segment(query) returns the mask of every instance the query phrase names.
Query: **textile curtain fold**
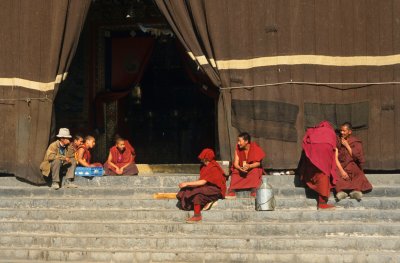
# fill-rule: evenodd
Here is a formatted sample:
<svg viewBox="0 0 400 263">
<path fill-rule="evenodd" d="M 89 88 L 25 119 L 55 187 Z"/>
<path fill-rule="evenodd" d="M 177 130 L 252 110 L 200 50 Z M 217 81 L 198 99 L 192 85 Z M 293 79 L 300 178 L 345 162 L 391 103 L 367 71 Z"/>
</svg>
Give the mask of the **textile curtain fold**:
<svg viewBox="0 0 400 263">
<path fill-rule="evenodd" d="M 20 0 L 3 0 L 0 12 L 0 100 L 0 117 L 2 121 L 0 128 L 0 146 L 0 172 L 9 173 L 35 184 L 43 184 L 44 180 L 39 168 L 49 141 L 51 125 L 53 101 L 57 93 L 59 83 L 67 76 L 67 71 L 75 52 L 91 0 L 59 0 L 55 1 L 41 0 L 32 1 Z"/>
</svg>

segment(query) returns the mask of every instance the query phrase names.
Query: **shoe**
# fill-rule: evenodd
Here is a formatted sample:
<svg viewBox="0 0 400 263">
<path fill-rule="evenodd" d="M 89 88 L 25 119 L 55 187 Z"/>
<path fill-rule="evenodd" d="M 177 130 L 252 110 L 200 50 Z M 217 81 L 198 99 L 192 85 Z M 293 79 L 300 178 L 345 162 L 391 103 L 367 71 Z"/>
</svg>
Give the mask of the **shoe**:
<svg viewBox="0 0 400 263">
<path fill-rule="evenodd" d="M 202 218 L 202 216 L 200 215 L 195 215 L 190 218 L 186 220 L 186 223 L 197 223 L 201 222 Z"/>
<path fill-rule="evenodd" d="M 206 211 L 210 210 L 213 206 L 217 206 L 218 202 L 217 204 L 217 201 L 213 201 L 208 203 L 203 207 L 203 209 L 201 210 Z"/>
<path fill-rule="evenodd" d="M 58 190 L 60 187 L 58 182 L 53 182 L 51 188 L 55 190 Z"/>
<path fill-rule="evenodd" d="M 324 203 L 320 203 L 322 204 L 318 204 L 317 208 L 318 210 L 322 209 L 324 210 L 335 209 L 335 206 L 330 204 Z"/>
<path fill-rule="evenodd" d="M 342 191 L 341 191 L 337 193 L 336 196 L 336 197 L 338 200 L 339 201 L 346 198 L 347 196 L 348 198 L 348 194 Z"/>
<path fill-rule="evenodd" d="M 72 182 L 72 180 L 67 179 L 64 185 L 66 188 L 78 188 L 78 186 Z"/>
<path fill-rule="evenodd" d="M 236 192 L 234 190 L 230 190 L 225 196 L 226 199 L 235 199 L 236 197 Z"/>
<path fill-rule="evenodd" d="M 351 199 L 357 199 L 355 200 L 360 201 L 363 195 L 362 192 L 358 191 L 353 191 L 349 194 Z"/>
</svg>

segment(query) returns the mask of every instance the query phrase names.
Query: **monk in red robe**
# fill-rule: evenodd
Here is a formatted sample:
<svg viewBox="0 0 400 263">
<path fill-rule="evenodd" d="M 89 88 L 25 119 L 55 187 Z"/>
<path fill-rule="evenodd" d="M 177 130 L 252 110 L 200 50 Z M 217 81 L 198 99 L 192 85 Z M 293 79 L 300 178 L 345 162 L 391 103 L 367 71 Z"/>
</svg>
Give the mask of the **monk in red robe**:
<svg viewBox="0 0 400 263">
<path fill-rule="evenodd" d="M 303 149 L 302 158 L 300 162 L 298 171 L 302 182 L 308 187 L 318 193 L 318 200 L 317 209 L 331 209 L 335 207 L 327 203 L 329 198 L 331 189 L 337 180 L 336 170 L 337 160 L 336 155 L 337 151 L 336 144 L 336 135 L 334 130 L 328 121 L 324 121 L 315 127 L 307 129 L 305 136 L 304 136 L 302 145 Z"/>
<path fill-rule="evenodd" d="M 137 175 L 138 171 L 137 167 L 135 163 L 135 153 L 134 149 L 130 144 L 130 143 L 122 138 L 117 138 L 114 146 L 110 150 L 107 162 L 104 165 L 105 175 Z"/>
<path fill-rule="evenodd" d="M 227 193 L 227 198 L 236 198 L 236 190 L 251 190 L 251 196 L 254 197 L 256 196 L 256 189 L 260 186 L 261 182 L 261 178 L 264 171 L 262 167 L 262 160 L 264 159 L 265 155 L 264 151 L 254 142 L 251 142 L 251 138 L 249 134 L 245 132 L 238 135 L 238 142 L 236 148 L 234 161 L 232 169 L 230 187 L 228 195 Z"/>
<path fill-rule="evenodd" d="M 364 174 L 362 166 L 365 162 L 362 145 L 362 143 L 359 139 L 352 135 L 352 125 L 347 122 L 342 124 L 340 130 L 341 134 L 341 138 L 339 138 L 338 149 L 338 157 L 341 167 L 341 172 L 343 176 L 339 178 L 336 184 L 336 196 L 339 201 L 349 196 L 353 199 L 361 200 L 364 192 L 372 191 L 372 186 Z"/>
<path fill-rule="evenodd" d="M 201 210 L 209 210 L 214 203 L 219 199 L 223 199 L 225 197 L 226 189 L 226 178 L 222 169 L 219 164 L 215 160 L 215 155 L 213 149 L 204 149 L 198 157 L 202 163 L 200 170 L 200 176 L 199 180 L 190 182 L 183 182 L 179 184 L 180 190 L 177 195 L 178 202 L 177 206 L 183 210 L 194 210 L 194 216 L 186 220 L 189 223 L 194 223 L 202 221 Z"/>
<path fill-rule="evenodd" d="M 102 167 L 104 166 L 100 163 L 91 163 L 91 156 L 90 149 L 92 149 L 95 145 L 95 138 L 92 136 L 86 136 L 83 144 L 79 146 L 78 150 L 76 153 L 76 158 L 79 165 L 79 166 L 88 167 Z"/>
</svg>

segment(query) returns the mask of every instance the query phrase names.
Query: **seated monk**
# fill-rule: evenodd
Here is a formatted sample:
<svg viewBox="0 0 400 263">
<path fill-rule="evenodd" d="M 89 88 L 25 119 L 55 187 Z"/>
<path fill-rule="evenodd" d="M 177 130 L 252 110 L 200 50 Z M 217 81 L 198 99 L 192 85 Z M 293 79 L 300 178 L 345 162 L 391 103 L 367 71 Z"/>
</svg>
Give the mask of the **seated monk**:
<svg viewBox="0 0 400 263">
<path fill-rule="evenodd" d="M 115 145 L 110 150 L 107 161 L 104 165 L 105 175 L 137 175 L 138 171 L 137 167 L 135 163 L 135 152 L 133 148 L 129 143 L 129 142 L 121 138 L 117 138 Z"/>
<path fill-rule="evenodd" d="M 79 166 L 88 167 L 102 167 L 104 166 L 100 163 L 91 163 L 91 156 L 90 149 L 92 149 L 95 145 L 95 138 L 92 136 L 86 136 L 82 145 L 80 145 L 76 154 L 76 158 Z"/>
<path fill-rule="evenodd" d="M 177 206 L 183 210 L 194 210 L 194 216 L 186 220 L 189 223 L 193 223 L 202 221 L 201 210 L 209 210 L 216 200 L 225 198 L 226 188 L 226 178 L 222 169 L 216 161 L 214 152 L 210 149 L 204 149 L 198 157 L 202 163 L 200 170 L 200 176 L 199 180 L 190 182 L 183 182 L 179 184 L 180 190 L 177 195 L 178 202 Z"/>
<path fill-rule="evenodd" d="M 365 160 L 363 152 L 362 143 L 359 139 L 352 135 L 352 125 L 347 122 L 342 124 L 340 129 L 341 137 L 338 146 L 338 159 L 340 163 L 339 170 L 341 177 L 338 178 L 336 185 L 336 196 L 338 200 L 344 199 L 349 196 L 353 199 L 360 201 L 363 195 L 363 192 L 367 192 L 372 190 L 372 186 L 366 177 L 361 166 L 364 164 Z"/>
<path fill-rule="evenodd" d="M 317 209 L 332 209 L 336 207 L 327 203 L 330 195 L 330 191 L 337 179 L 336 176 L 336 155 L 337 151 L 336 146 L 336 135 L 334 130 L 328 121 L 324 121 L 315 127 L 307 129 L 306 133 L 303 139 L 303 151 L 301 160 L 299 164 L 298 172 L 301 180 L 306 186 L 315 191 L 318 194 Z"/>
<path fill-rule="evenodd" d="M 245 132 L 238 135 L 238 142 L 236 148 L 234 161 L 232 169 L 230 186 L 227 198 L 236 198 L 236 190 L 243 190 L 248 189 L 252 190 L 251 195 L 252 197 L 256 197 L 256 189 L 260 186 L 261 182 L 261 178 L 264 171 L 261 164 L 263 159 L 266 156 L 264 152 L 255 142 L 251 142 L 251 138 L 249 134 Z"/>
</svg>

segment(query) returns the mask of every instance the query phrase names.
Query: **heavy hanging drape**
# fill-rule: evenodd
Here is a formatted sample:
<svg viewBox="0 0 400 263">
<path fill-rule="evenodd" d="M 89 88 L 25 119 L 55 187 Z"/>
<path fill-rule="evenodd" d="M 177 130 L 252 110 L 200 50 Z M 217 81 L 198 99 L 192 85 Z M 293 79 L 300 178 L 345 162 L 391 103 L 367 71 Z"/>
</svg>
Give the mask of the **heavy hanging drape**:
<svg viewBox="0 0 400 263">
<path fill-rule="evenodd" d="M 301 139 L 307 127 L 315 125 L 324 120 L 329 120 L 336 126 L 345 121 L 351 121 L 356 124 L 355 134 L 363 140 L 367 161 L 365 167 L 371 169 L 400 169 L 400 63 L 400 21 L 394 10 L 400 10 L 400 0 L 381 1 L 377 0 L 356 1 L 304 0 L 297 1 L 276 0 L 156 0 L 157 4 L 188 53 L 220 90 L 218 110 L 218 125 L 220 158 L 231 159 L 238 132 L 249 131 L 267 154 L 265 168 L 296 168 L 301 152 Z"/>
<path fill-rule="evenodd" d="M 49 136 L 51 125 L 53 101 L 56 95 L 59 83 L 67 76 L 67 71 L 75 52 L 79 38 L 91 0 L 2 0 L 0 11 L 0 119 L 2 123 L 0 127 L 0 173 L 10 173 L 36 184 L 44 183 L 39 167 L 49 142 Z"/>
</svg>

